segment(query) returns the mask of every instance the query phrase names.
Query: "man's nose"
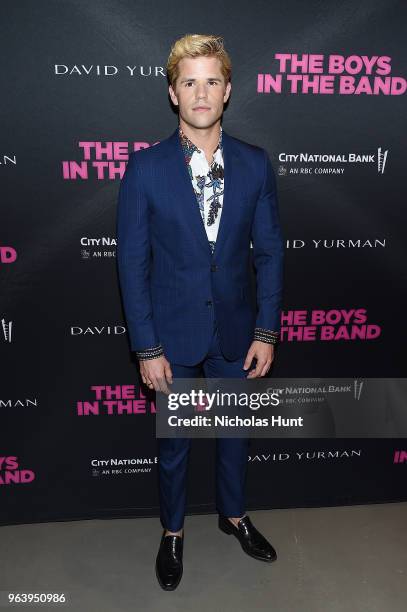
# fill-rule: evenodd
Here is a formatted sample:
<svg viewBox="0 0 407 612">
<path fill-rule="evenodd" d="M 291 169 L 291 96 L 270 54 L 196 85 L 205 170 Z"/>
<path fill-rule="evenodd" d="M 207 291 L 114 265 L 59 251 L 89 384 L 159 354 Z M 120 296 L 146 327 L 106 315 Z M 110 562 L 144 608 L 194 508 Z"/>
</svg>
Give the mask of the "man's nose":
<svg viewBox="0 0 407 612">
<path fill-rule="evenodd" d="M 207 88 L 205 84 L 198 84 L 196 88 L 196 95 L 197 99 L 204 98 L 206 98 L 207 94 Z"/>
</svg>

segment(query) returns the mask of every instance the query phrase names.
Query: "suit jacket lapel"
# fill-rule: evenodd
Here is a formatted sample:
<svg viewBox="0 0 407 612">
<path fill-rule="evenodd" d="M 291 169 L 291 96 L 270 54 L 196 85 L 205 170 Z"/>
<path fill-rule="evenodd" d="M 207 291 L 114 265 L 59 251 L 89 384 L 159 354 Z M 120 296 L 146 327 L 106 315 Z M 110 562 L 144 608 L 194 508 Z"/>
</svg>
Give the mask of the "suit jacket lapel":
<svg viewBox="0 0 407 612">
<path fill-rule="evenodd" d="M 199 208 L 181 145 L 177 127 L 170 138 L 172 152 L 169 158 L 169 163 L 168 167 L 169 175 L 169 183 L 179 199 L 179 204 L 182 208 L 182 213 L 188 227 L 206 252 L 211 258 L 211 251 Z"/>
<path fill-rule="evenodd" d="M 233 144 L 231 137 L 223 130 L 222 139 L 224 166 L 224 191 L 222 208 L 222 212 L 219 223 L 219 227 L 214 252 L 214 259 L 217 260 L 223 247 L 227 240 L 228 234 L 233 224 L 234 216 L 238 214 L 237 199 L 244 197 L 243 170 L 241 159 Z"/>
</svg>

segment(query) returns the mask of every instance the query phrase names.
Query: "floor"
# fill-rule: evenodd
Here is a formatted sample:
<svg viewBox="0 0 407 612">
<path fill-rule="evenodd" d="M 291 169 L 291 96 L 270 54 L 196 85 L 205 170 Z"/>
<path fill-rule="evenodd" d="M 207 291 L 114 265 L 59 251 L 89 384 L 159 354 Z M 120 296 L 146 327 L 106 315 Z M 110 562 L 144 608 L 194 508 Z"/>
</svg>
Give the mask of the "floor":
<svg viewBox="0 0 407 612">
<path fill-rule="evenodd" d="M 155 575 L 154 564 L 161 533 L 159 518 L 72 521 L 0 527 L 1 602 L 0 610 L 33 609 L 71 610 L 77 612 L 183 611 L 238 612 L 266 611 L 291 612 L 405 612 L 407 608 L 407 502 L 327 508 L 310 508 L 248 512 L 254 524 L 269 540 L 277 550 L 278 560 L 270 564 L 255 560 L 245 554 L 236 539 L 223 533 L 217 528 L 216 515 L 187 516 L 185 520 L 184 569 L 182 581 L 175 591 L 167 592 L 160 589 Z M 65 593 L 69 603 L 57 606 L 10 606 L 4 603 L 8 590 L 23 592 L 42 592 Z"/>
</svg>

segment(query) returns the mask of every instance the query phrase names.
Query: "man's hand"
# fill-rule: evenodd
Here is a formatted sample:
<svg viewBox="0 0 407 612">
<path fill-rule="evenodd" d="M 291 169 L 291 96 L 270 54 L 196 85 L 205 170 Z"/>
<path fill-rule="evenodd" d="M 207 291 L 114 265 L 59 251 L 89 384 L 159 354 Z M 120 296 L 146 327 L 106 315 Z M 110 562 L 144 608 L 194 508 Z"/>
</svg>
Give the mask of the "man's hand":
<svg viewBox="0 0 407 612">
<path fill-rule="evenodd" d="M 143 382 L 151 389 L 155 389 L 157 391 L 161 391 L 167 394 L 171 393 L 166 383 L 172 384 L 173 380 L 172 376 L 172 372 L 169 361 L 163 355 L 159 357 L 140 361 L 140 371 Z"/>
<path fill-rule="evenodd" d="M 250 371 L 246 378 L 263 377 L 269 370 L 274 358 L 274 346 L 275 345 L 260 341 L 253 341 L 247 354 L 243 368 L 248 370 L 254 357 L 257 361 L 256 367 Z"/>
</svg>

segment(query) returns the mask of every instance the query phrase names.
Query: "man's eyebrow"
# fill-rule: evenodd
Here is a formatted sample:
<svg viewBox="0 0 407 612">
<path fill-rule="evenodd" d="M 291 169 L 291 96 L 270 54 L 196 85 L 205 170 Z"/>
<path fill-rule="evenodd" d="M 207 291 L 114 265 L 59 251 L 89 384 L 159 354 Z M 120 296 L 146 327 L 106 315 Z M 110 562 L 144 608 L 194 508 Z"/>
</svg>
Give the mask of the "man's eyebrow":
<svg viewBox="0 0 407 612">
<path fill-rule="evenodd" d="M 191 77 L 191 78 L 186 77 L 182 79 L 181 80 L 180 82 L 182 83 L 186 81 L 196 81 L 196 79 Z M 207 80 L 213 80 L 221 82 L 222 79 L 217 77 L 207 77 Z"/>
</svg>

